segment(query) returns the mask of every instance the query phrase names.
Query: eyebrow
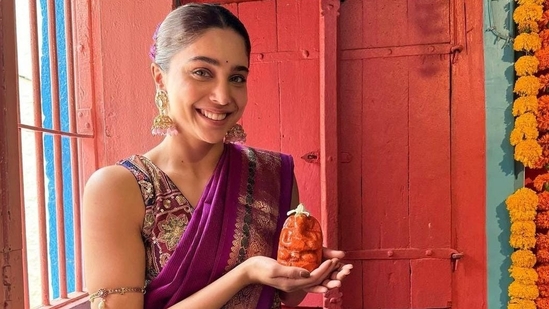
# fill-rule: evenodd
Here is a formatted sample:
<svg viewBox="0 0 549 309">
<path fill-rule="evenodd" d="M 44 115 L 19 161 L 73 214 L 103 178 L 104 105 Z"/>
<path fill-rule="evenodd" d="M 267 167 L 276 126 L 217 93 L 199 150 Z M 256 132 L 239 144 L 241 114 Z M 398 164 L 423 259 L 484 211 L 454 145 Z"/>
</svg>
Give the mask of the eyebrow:
<svg viewBox="0 0 549 309">
<path fill-rule="evenodd" d="M 208 63 L 215 66 L 220 66 L 221 64 L 219 60 L 205 56 L 196 56 L 189 59 L 189 62 L 200 61 Z M 232 67 L 232 69 L 236 71 L 240 71 L 249 72 L 249 71 L 248 67 L 239 65 L 237 65 Z"/>
</svg>

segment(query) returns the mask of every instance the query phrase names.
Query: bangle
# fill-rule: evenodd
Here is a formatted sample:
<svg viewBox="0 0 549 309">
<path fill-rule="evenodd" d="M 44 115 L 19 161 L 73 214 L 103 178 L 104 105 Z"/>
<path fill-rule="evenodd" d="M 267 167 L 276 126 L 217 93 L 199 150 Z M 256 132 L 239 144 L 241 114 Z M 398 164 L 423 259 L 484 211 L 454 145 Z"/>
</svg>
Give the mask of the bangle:
<svg viewBox="0 0 549 309">
<path fill-rule="evenodd" d="M 106 297 L 111 294 L 118 294 L 123 295 L 126 293 L 140 293 L 145 294 L 145 287 L 141 288 L 131 287 L 132 288 L 122 287 L 124 288 L 106 289 L 100 289 L 96 292 L 90 295 L 89 297 L 90 303 L 94 303 L 93 302 L 96 298 L 100 298 L 100 301 L 98 305 L 98 309 L 102 309 L 106 308 Z"/>
</svg>

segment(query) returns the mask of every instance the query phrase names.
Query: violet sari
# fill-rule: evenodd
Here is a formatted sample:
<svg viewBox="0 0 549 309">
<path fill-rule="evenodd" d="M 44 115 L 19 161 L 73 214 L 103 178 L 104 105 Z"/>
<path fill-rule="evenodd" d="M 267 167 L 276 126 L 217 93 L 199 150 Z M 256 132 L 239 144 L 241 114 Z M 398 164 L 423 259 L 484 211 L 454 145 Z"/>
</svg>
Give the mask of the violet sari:
<svg viewBox="0 0 549 309">
<path fill-rule="evenodd" d="M 228 143 L 213 174 L 191 216 L 175 249 L 156 277 L 148 284 L 145 296 L 145 308 L 150 309 L 168 308 L 206 286 L 248 258 L 257 255 L 276 257 L 279 236 L 286 214 L 290 207 L 293 182 L 293 162 L 291 157 L 277 153 L 254 149 Z M 223 308 L 251 308 L 264 309 L 279 308 L 277 293 L 273 288 L 261 285 L 249 285 L 234 296 Z"/>
</svg>

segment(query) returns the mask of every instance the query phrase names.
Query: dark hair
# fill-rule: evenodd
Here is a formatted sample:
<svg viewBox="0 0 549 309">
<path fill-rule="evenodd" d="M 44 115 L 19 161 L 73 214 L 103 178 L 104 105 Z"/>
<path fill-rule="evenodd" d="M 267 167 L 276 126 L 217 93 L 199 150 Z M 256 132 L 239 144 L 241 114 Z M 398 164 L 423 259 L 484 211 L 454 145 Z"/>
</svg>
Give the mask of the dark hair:
<svg viewBox="0 0 549 309">
<path fill-rule="evenodd" d="M 154 41 L 150 54 L 152 60 L 164 70 L 168 70 L 171 58 L 178 52 L 193 42 L 208 29 L 212 28 L 231 29 L 241 35 L 244 40 L 247 53 L 249 59 L 251 51 L 251 45 L 249 36 L 245 27 L 239 19 L 228 10 L 222 6 L 213 4 L 205 4 L 191 3 L 179 7 L 169 13 L 162 23 L 158 27 L 153 37 Z"/>
</svg>

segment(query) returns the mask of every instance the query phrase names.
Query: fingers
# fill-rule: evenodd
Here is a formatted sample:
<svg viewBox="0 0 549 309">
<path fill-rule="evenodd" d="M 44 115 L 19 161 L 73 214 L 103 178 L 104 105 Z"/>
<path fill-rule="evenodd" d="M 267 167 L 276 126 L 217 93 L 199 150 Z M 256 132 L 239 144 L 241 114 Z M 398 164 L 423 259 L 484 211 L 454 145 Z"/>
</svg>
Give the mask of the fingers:
<svg viewBox="0 0 549 309">
<path fill-rule="evenodd" d="M 347 276 L 349 275 L 353 266 L 352 264 L 341 264 L 340 268 L 339 266 L 335 271 L 333 271 L 330 277 L 333 280 L 342 280 Z"/>
</svg>

